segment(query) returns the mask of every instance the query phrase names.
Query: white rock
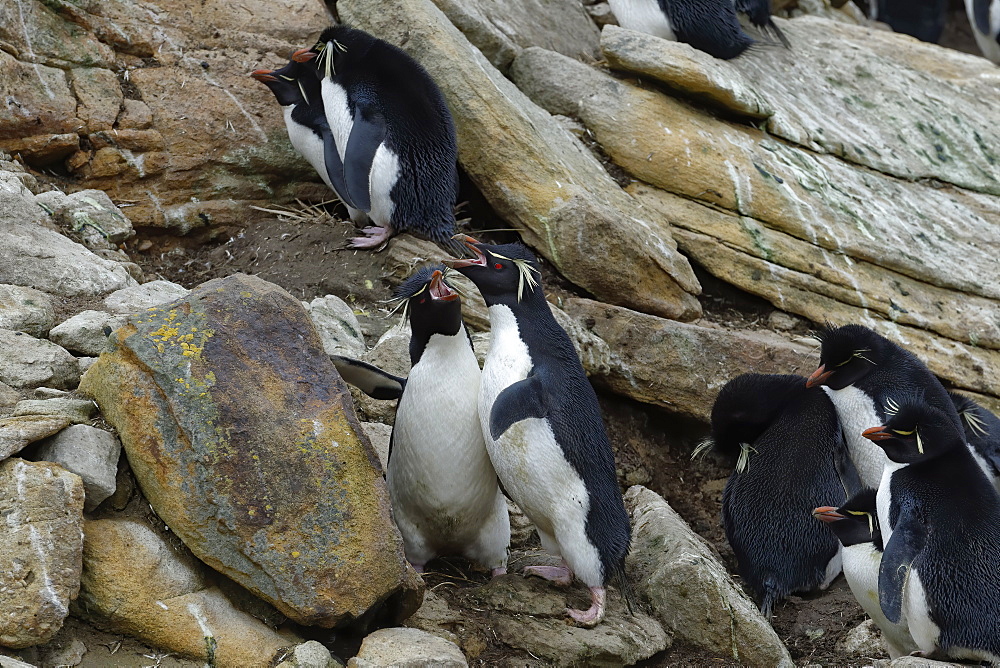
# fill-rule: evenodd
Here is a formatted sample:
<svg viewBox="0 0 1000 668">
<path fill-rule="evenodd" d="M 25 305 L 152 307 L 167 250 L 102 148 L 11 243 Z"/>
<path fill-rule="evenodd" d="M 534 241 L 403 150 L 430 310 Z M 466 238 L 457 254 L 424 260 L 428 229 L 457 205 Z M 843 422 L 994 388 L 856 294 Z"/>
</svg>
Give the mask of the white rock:
<svg viewBox="0 0 1000 668">
<path fill-rule="evenodd" d="M 351 307 L 336 295 L 328 295 L 324 297 L 318 297 L 307 303 L 303 302 L 321 338 L 325 353 L 357 358 L 364 354 L 366 347 L 361 327 Z"/>
<path fill-rule="evenodd" d="M 424 631 L 412 628 L 387 628 L 378 630 L 365 638 L 357 656 L 348 661 L 348 668 L 377 668 L 382 667 L 405 668 L 460 668 L 467 667 L 468 663 L 461 651 L 454 643 Z"/>
<path fill-rule="evenodd" d="M 79 366 L 75 358 L 63 348 L 49 341 L 35 338 L 27 334 L 4 329 L 0 329 L 0 381 L 16 388 L 31 388 L 41 386 L 47 386 L 59 389 L 70 389 L 78 385 L 80 375 Z"/>
<path fill-rule="evenodd" d="M 14 285 L 0 284 L 0 328 L 24 332 L 37 337 L 45 337 L 55 322 L 55 315 L 51 298 L 45 293 L 32 288 Z"/>
<path fill-rule="evenodd" d="M 157 280 L 143 284 L 119 290 L 107 296 L 104 301 L 105 307 L 114 313 L 129 315 L 153 307 L 168 303 L 186 296 L 189 290 L 175 283 L 164 280 Z"/>
<path fill-rule="evenodd" d="M 40 442 L 32 458 L 36 461 L 46 461 L 56 463 L 81 477 L 83 481 L 86 495 L 85 510 L 90 512 L 115 492 L 117 470 L 121 449 L 121 445 L 117 437 L 106 431 L 86 425 L 72 425 L 53 436 Z"/>
<path fill-rule="evenodd" d="M 67 418 L 74 424 L 86 424 L 92 419 L 98 408 L 92 400 L 69 397 L 55 397 L 47 399 L 30 399 L 21 401 L 16 404 L 12 413 L 13 416 L 27 416 L 31 415 L 48 416 L 62 416 Z"/>
<path fill-rule="evenodd" d="M 296 646 L 288 657 L 281 661 L 276 668 L 337 668 L 343 664 L 333 658 L 329 650 L 318 641 L 309 641 Z"/>
<path fill-rule="evenodd" d="M 121 315 L 115 315 L 102 311 L 86 310 L 64 321 L 50 330 L 49 339 L 53 342 L 75 353 L 91 356 L 99 356 L 107 342 L 108 336 L 105 332 L 105 328 L 116 329 L 124 324 L 127 316 Z"/>
<path fill-rule="evenodd" d="M 848 632 L 838 643 L 836 649 L 850 656 L 857 657 L 872 658 L 883 657 L 887 654 L 882 643 L 881 633 L 872 618 L 866 620 Z"/>
</svg>

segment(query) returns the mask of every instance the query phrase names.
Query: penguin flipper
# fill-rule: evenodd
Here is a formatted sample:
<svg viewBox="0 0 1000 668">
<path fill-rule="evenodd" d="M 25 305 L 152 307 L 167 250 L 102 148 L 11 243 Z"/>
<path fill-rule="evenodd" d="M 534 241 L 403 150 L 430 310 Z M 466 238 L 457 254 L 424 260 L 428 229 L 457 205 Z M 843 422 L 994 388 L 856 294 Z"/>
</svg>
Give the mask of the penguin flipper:
<svg viewBox="0 0 1000 668">
<path fill-rule="evenodd" d="M 376 152 L 386 136 L 387 128 L 384 116 L 371 105 L 359 102 L 356 106 L 353 122 L 344 157 L 344 171 L 346 184 L 350 198 L 355 202 L 356 208 L 369 213 L 371 209 L 370 176 Z"/>
<path fill-rule="evenodd" d="M 991 34 L 990 25 L 990 8 L 992 3 L 983 0 L 973 1 L 973 11 L 975 24 L 980 33 L 987 35 Z"/>
<path fill-rule="evenodd" d="M 898 524 L 894 529 L 882 555 L 878 580 L 880 606 L 887 619 L 894 624 L 900 623 L 903 594 L 903 590 L 912 562 L 923 549 L 925 538 L 925 529 L 917 513 L 911 507 L 902 509 Z"/>
<path fill-rule="evenodd" d="M 406 378 L 395 376 L 375 366 L 359 360 L 337 355 L 329 355 L 344 381 L 356 387 L 369 396 L 381 400 L 388 400 L 400 398 L 405 388 Z"/>
<path fill-rule="evenodd" d="M 327 127 L 320 132 L 324 147 L 324 162 L 328 178 L 334 190 L 340 199 L 346 206 L 357 209 L 351 197 L 346 184 L 344 173 L 344 166 L 342 162 L 334 139 L 331 133 Z"/>
<path fill-rule="evenodd" d="M 528 418 L 545 418 L 548 414 L 548 404 L 542 381 L 535 374 L 528 377 L 509 386 L 500 392 L 493 404 L 490 415 L 490 433 L 493 440 L 497 440 L 514 424 Z"/>
</svg>

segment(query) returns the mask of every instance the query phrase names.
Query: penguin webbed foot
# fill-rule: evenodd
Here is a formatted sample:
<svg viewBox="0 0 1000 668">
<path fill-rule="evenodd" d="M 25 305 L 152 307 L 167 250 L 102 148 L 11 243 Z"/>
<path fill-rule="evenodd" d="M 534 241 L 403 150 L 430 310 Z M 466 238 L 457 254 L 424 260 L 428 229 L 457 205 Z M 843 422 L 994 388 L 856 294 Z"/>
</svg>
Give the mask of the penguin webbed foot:
<svg viewBox="0 0 1000 668">
<path fill-rule="evenodd" d="M 507 574 L 507 570 L 506 566 L 502 566 L 491 569 L 491 578 L 494 578 L 505 575 Z"/>
<path fill-rule="evenodd" d="M 355 249 L 366 249 L 377 248 L 377 250 L 381 250 L 393 235 L 394 231 L 390 227 L 370 226 L 362 229 L 361 231 L 365 236 L 352 238 L 348 248 Z"/>
<path fill-rule="evenodd" d="M 577 624 L 586 628 L 593 628 L 603 620 L 605 613 L 605 609 L 606 591 L 604 587 L 590 587 L 592 602 L 590 609 L 584 611 L 568 608 L 567 613 Z"/>
<path fill-rule="evenodd" d="M 560 586 L 569 586 L 573 580 L 573 574 L 567 565 L 556 566 L 540 565 L 531 565 L 524 568 L 521 572 L 526 575 L 534 575 L 550 581 Z"/>
</svg>

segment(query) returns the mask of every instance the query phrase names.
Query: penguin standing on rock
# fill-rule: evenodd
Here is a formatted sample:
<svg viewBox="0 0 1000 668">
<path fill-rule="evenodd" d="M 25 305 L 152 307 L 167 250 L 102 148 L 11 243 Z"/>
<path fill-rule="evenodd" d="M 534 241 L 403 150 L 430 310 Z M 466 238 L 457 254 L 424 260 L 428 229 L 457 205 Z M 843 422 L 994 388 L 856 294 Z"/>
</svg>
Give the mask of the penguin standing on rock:
<svg viewBox="0 0 1000 668">
<path fill-rule="evenodd" d="M 915 396 L 900 399 L 885 425 L 866 430 L 865 436 L 877 444 L 897 466 L 886 483 L 889 490 L 889 513 L 896 525 L 886 541 L 879 572 L 879 595 L 881 608 L 890 622 L 904 621 L 922 655 L 1000 663 L 1000 497 L 970 454 L 961 431 L 950 416 Z"/>
<path fill-rule="evenodd" d="M 889 656 L 893 659 L 918 650 L 904 623 L 893 623 L 888 621 L 880 606 L 878 582 L 880 567 L 884 546 L 876 512 L 876 492 L 870 488 L 857 494 L 840 507 L 823 506 L 814 509 L 813 516 L 829 525 L 842 547 L 843 573 L 854 596 L 859 604 L 880 629 Z"/>
<path fill-rule="evenodd" d="M 497 476 L 486 449 L 478 411 L 481 372 L 462 318 L 460 296 L 445 282 L 442 265 L 419 270 L 398 288 L 395 297 L 405 301 L 412 332 L 410 343 L 411 370 L 405 381 L 364 363 L 337 357 L 334 361 L 345 380 L 377 398 L 392 398 L 397 387 L 399 398 L 390 444 L 387 479 L 394 518 L 403 538 L 406 557 L 419 573 L 428 561 L 438 556 L 462 555 L 492 570 L 493 575 L 505 574 L 510 533 L 507 503 L 497 484 Z"/>
<path fill-rule="evenodd" d="M 477 285 L 489 309 L 492 336 L 479 396 L 479 410 L 488 451 L 504 489 L 534 523 L 545 551 L 563 558 L 563 566 L 529 566 L 525 571 L 568 586 L 574 574 L 590 588 L 592 603 L 590 609 L 566 611 L 580 626 L 595 626 L 605 614 L 606 583 L 614 575 L 625 588 L 624 561 L 630 545 L 630 525 L 615 474 L 615 462 L 596 397 L 568 335 L 555 320 L 546 301 L 533 255 L 521 244 L 488 245 L 459 234 L 473 258 L 446 262 Z"/>
<path fill-rule="evenodd" d="M 973 29 L 974 36 L 979 47 L 984 56 L 996 64 L 1000 64 L 1000 0 L 965 0 L 966 12 Z"/>
<path fill-rule="evenodd" d="M 853 482 L 857 477 L 845 447 L 835 408 L 821 389 L 805 389 L 802 376 L 743 374 L 728 382 L 721 390 L 711 412 L 712 437 L 716 450 L 739 461 L 723 492 L 722 511 L 724 529 L 738 561 L 740 575 L 753 591 L 764 615 L 770 617 L 773 605 L 793 592 L 825 589 L 841 570 L 840 546 L 836 538 L 808 516 L 810 511 L 825 499 L 846 500 L 846 491 L 837 468 L 848 467 Z"/>
<path fill-rule="evenodd" d="M 406 231 L 449 246 L 455 225 L 454 210 L 458 193 L 457 144 L 452 117 L 437 85 L 423 67 L 400 49 L 365 32 L 342 25 L 325 29 L 314 47 L 297 51 L 292 58 L 298 62 L 310 64 L 309 70 L 319 81 L 324 111 L 342 164 L 348 197 L 357 208 L 367 213 L 374 225 L 363 229 L 364 236 L 352 239 L 351 248 L 380 248 L 395 234 Z"/>
</svg>

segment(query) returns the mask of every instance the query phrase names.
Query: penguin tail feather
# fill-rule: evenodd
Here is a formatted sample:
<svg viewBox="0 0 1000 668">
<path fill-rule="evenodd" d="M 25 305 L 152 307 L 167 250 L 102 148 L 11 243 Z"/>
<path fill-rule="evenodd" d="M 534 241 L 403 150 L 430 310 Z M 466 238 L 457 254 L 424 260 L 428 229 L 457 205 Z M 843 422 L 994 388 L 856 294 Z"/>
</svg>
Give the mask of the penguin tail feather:
<svg viewBox="0 0 1000 668">
<path fill-rule="evenodd" d="M 635 616 L 637 605 L 637 595 L 633 586 L 625 571 L 624 566 L 613 573 L 612 578 L 618 587 L 630 615 Z"/>
<path fill-rule="evenodd" d="M 773 592 L 769 591 L 765 593 L 760 605 L 760 610 L 763 616 L 768 619 L 772 618 L 774 604 L 777 599 Z"/>
<path fill-rule="evenodd" d="M 790 42 L 784 34 L 773 21 L 769 19 L 765 27 L 766 33 L 777 38 L 785 48 L 790 50 L 792 48 Z"/>
</svg>

